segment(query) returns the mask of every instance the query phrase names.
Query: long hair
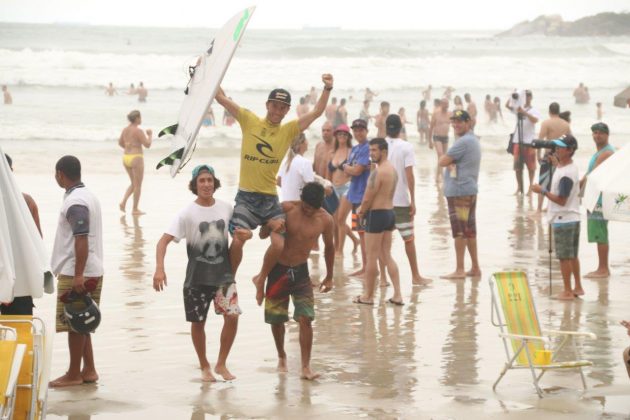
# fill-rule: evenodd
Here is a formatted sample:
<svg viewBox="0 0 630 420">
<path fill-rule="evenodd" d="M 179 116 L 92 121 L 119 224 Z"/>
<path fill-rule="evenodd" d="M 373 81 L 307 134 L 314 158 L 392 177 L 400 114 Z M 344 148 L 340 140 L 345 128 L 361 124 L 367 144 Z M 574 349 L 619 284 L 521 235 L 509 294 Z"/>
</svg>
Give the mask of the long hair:
<svg viewBox="0 0 630 420">
<path fill-rule="evenodd" d="M 335 152 L 339 149 L 340 145 L 340 144 L 336 133 L 334 136 L 334 150 Z M 348 137 L 347 135 L 347 148 L 350 149 L 352 148 L 352 138 L 350 134 Z M 349 133 L 341 132 L 347 134 Z"/>
<path fill-rule="evenodd" d="M 286 172 L 288 172 L 290 168 L 292 161 L 297 154 L 299 154 L 299 150 L 302 145 L 306 140 L 304 133 L 300 133 L 300 135 L 294 139 L 290 148 L 287 156 L 286 167 Z"/>
</svg>

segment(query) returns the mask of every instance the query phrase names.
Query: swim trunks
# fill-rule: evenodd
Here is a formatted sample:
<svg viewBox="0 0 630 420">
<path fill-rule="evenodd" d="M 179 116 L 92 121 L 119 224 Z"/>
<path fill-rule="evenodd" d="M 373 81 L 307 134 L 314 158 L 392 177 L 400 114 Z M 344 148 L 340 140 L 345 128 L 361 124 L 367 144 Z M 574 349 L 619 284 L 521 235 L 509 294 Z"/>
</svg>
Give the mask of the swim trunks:
<svg viewBox="0 0 630 420">
<path fill-rule="evenodd" d="M 608 228 L 607 230 L 608 221 L 603 218 L 603 212 L 596 210 L 592 212 L 587 212 L 587 223 L 588 241 L 589 243 L 608 244 Z"/>
<path fill-rule="evenodd" d="M 235 228 L 239 227 L 252 230 L 266 223 L 270 220 L 280 218 L 284 219 L 285 216 L 279 203 L 278 196 L 239 190 L 235 198 L 235 203 L 232 217 L 229 223 L 229 231 L 233 234 Z"/>
<path fill-rule="evenodd" d="M 469 196 L 463 196 L 447 197 L 447 201 L 453 238 L 476 238 L 476 195 L 471 195 Z"/>
<path fill-rule="evenodd" d="M 535 150 L 530 145 L 524 144 L 523 145 L 522 157 L 519 157 L 520 144 L 514 142 L 513 146 L 514 170 L 522 170 L 525 164 L 529 170 L 533 171 L 536 167 L 536 154 Z"/>
<path fill-rule="evenodd" d="M 123 165 L 128 168 L 131 168 L 133 162 L 135 158 L 140 157 L 138 158 L 143 158 L 143 154 L 124 154 L 123 157 Z"/>
<path fill-rule="evenodd" d="M 365 233 L 382 233 L 386 231 L 393 231 L 395 227 L 395 215 L 393 209 L 377 209 L 373 210 L 368 210 L 364 217 Z"/>
<path fill-rule="evenodd" d="M 236 284 L 232 282 L 217 286 L 198 286 L 190 288 L 186 287 L 183 290 L 184 304 L 187 322 L 202 322 L 206 320 L 211 301 L 214 302 L 215 315 L 240 315 L 242 312 L 238 304 L 238 297 L 236 289 Z"/>
<path fill-rule="evenodd" d="M 395 221 L 395 227 L 399 232 L 404 242 L 410 241 L 414 239 L 414 230 L 413 221 L 410 214 L 410 207 L 394 207 Z"/>
<path fill-rule="evenodd" d="M 279 324 L 289 321 L 288 313 L 289 299 L 290 295 L 293 299 L 294 309 L 293 319 L 299 321 L 300 317 L 304 317 L 312 320 L 315 318 L 314 305 L 314 296 L 307 263 L 292 267 L 287 266 L 277 263 L 270 273 L 267 280 L 265 298 L 265 322 L 269 324 Z"/>
<path fill-rule="evenodd" d="M 572 259 L 577 258 L 579 248 L 579 244 L 580 222 L 570 222 L 566 223 L 553 223 L 553 234 L 555 241 L 556 255 L 558 259 Z"/>
<path fill-rule="evenodd" d="M 433 135 L 433 141 L 436 142 L 440 142 L 444 144 L 448 144 L 449 138 L 448 136 L 443 136 Z"/>
<path fill-rule="evenodd" d="M 361 222 L 359 216 L 356 211 L 360 205 L 361 204 L 353 204 L 352 208 L 351 225 L 353 231 L 356 231 L 360 233 L 364 233 L 365 231 L 364 227 Z"/>
<path fill-rule="evenodd" d="M 73 288 L 73 276 L 59 275 L 57 277 L 57 294 L 58 292 L 56 307 L 56 332 L 66 332 L 70 331 L 64 312 L 65 303 L 60 300 L 60 297 L 66 292 Z M 96 304 L 96 305 L 100 307 L 100 298 L 102 287 L 103 276 L 100 277 L 85 277 L 86 282 L 91 279 L 96 280 L 96 288 L 89 293 L 90 296 Z"/>
<path fill-rule="evenodd" d="M 34 308 L 33 300 L 31 296 L 23 296 L 21 297 L 15 297 L 10 304 L 0 304 L 0 314 L 5 315 L 33 315 L 33 306 Z"/>
</svg>

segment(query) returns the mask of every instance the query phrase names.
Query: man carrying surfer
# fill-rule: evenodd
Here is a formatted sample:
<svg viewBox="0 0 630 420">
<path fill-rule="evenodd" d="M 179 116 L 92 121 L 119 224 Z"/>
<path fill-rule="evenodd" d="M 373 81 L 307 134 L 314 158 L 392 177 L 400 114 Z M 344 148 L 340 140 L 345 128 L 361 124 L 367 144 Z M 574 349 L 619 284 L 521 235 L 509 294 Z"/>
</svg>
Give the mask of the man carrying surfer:
<svg viewBox="0 0 630 420">
<path fill-rule="evenodd" d="M 221 87 L 215 96 L 216 101 L 235 117 L 241 127 L 242 133 L 241 160 L 239 182 L 239 190 L 236 196 L 233 215 L 230 221 L 230 232 L 237 228 L 252 230 L 259 226 L 266 225 L 271 231 L 271 245 L 266 252 L 260 273 L 253 280 L 257 290 L 256 296 L 258 304 L 262 304 L 264 280 L 277 262 L 284 246 L 284 239 L 281 234 L 284 229 L 284 214 L 278 200 L 276 188 L 276 177 L 282 160 L 290 146 L 292 141 L 324 112 L 333 86 L 333 76 L 325 73 L 322 77 L 324 88 L 318 101 L 312 110 L 295 120 L 281 124 L 291 106 L 291 97 L 288 91 L 281 89 L 275 89 L 270 92 L 266 103 L 267 115 L 262 119 L 252 112 L 240 106 L 226 96 Z M 235 276 L 242 259 L 245 240 L 234 237 L 230 249 L 230 259 Z"/>
</svg>

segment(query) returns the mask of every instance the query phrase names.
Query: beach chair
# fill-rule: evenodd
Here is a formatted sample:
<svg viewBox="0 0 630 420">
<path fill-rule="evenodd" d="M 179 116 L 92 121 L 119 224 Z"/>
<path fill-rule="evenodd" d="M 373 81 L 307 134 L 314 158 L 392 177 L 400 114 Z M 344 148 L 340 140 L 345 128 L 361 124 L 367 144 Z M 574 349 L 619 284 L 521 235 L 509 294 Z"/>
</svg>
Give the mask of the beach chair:
<svg viewBox="0 0 630 420">
<path fill-rule="evenodd" d="M 17 343 L 17 334 L 14 329 L 0 325 L 0 420 L 13 419 L 17 390 L 18 377 L 20 372 L 26 348 L 24 344 Z"/>
<path fill-rule="evenodd" d="M 44 322 L 39 318 L 26 315 L 0 315 L 0 325 L 14 329 L 17 334 L 17 342 L 24 345 L 25 350 L 24 359 L 18 377 L 13 419 L 44 419 L 46 415 L 46 408 L 50 363 L 51 349 Z"/>
<path fill-rule="evenodd" d="M 507 361 L 493 386 L 494 390 L 507 372 L 512 369 L 525 369 L 530 370 L 534 386 L 540 398 L 544 397 L 539 384 L 542 377 L 547 371 L 556 370 L 577 369 L 581 377 L 583 389 L 587 387 L 582 367 L 591 366 L 592 362 L 585 360 L 579 360 L 578 350 L 575 341 L 577 337 L 595 339 L 595 334 L 582 332 L 547 330 L 541 330 L 526 274 L 522 272 L 499 272 L 493 274 L 489 280 L 492 297 L 492 313 L 491 318 L 493 325 L 500 329 L 500 334 L 505 350 Z M 573 360 L 565 361 L 567 350 L 572 350 Z M 555 347 L 551 348 L 554 343 L 551 338 L 556 336 Z"/>
</svg>

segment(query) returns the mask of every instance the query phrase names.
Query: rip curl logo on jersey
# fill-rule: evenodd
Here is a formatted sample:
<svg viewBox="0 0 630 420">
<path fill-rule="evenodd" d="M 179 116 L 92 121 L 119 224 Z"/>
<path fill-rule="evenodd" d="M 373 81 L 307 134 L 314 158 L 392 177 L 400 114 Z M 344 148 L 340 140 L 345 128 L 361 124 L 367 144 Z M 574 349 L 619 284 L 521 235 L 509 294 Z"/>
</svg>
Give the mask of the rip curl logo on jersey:
<svg viewBox="0 0 630 420">
<path fill-rule="evenodd" d="M 259 141 L 259 142 L 256 146 L 257 151 L 262 155 L 268 158 L 272 158 L 274 156 L 270 156 L 262 150 L 267 149 L 271 153 L 273 153 L 273 149 L 271 145 L 267 142 L 261 138 L 257 136 L 253 136 L 256 137 Z"/>
</svg>

